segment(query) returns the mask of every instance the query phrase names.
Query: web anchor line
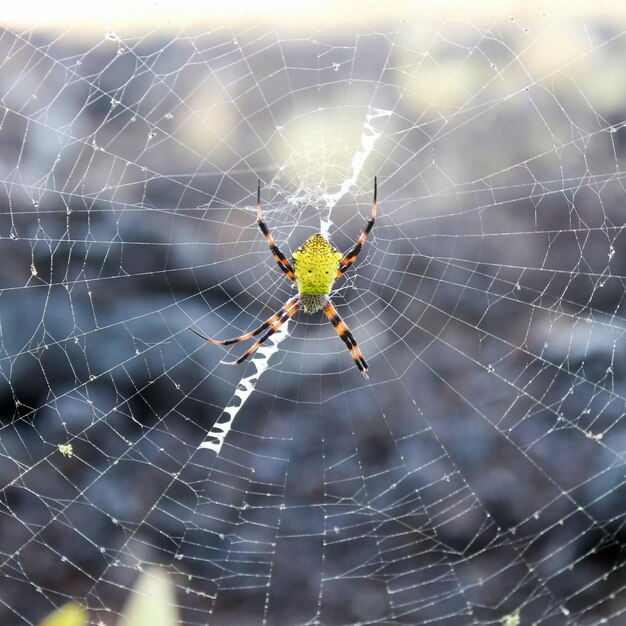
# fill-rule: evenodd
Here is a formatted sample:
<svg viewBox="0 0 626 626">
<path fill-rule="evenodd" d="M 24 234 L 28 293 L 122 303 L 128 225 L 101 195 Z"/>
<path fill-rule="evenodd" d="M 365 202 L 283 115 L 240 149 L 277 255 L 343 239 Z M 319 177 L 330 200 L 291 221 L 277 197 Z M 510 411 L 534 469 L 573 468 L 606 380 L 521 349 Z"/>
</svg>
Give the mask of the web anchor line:
<svg viewBox="0 0 626 626">
<path fill-rule="evenodd" d="M 230 403 L 224 410 L 210 430 L 205 440 L 198 447 L 211 450 L 219 456 L 221 449 L 237 415 L 253 392 L 261 376 L 269 366 L 269 360 L 278 350 L 279 344 L 289 336 L 288 328 L 289 322 L 289 317 L 276 332 L 270 336 L 267 342 L 260 346 L 251 362 L 256 368 L 256 372 L 251 375 L 243 377 L 237 386 Z"/>
</svg>

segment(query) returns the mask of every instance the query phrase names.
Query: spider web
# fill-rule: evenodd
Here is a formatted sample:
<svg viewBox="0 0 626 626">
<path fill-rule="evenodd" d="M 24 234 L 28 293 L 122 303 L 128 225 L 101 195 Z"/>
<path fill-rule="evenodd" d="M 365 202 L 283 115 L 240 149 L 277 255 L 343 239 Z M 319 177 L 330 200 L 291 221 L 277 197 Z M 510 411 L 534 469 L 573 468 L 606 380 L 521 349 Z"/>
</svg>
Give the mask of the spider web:
<svg viewBox="0 0 626 626">
<path fill-rule="evenodd" d="M 69 599 L 88 607 L 91 624 L 115 625 L 140 570 L 159 564 L 174 583 L 180 624 L 620 624 L 626 619 L 625 530 L 626 379 L 624 302 L 626 198 L 624 186 L 626 25 L 620 15 L 581 5 L 518 3 L 473 11 L 426 5 L 402 12 L 368 7 L 359 15 L 299 23 L 254 17 L 178 30 L 76 32 L 13 28 L 0 35 L 0 178 L 2 182 L 0 228 L 0 623 L 33 625 Z M 332 298 L 371 367 L 365 382 L 325 316 L 299 313 L 261 349 L 255 361 L 234 368 L 220 363 L 247 350 L 243 342 L 227 352 L 187 330 L 224 340 L 254 329 L 294 295 L 256 226 L 256 180 L 261 178 L 264 217 L 286 255 L 320 229 L 343 251 L 350 250 L 370 215 L 374 175 L 378 176 L 379 218 L 356 264 L 336 284 Z"/>
</svg>

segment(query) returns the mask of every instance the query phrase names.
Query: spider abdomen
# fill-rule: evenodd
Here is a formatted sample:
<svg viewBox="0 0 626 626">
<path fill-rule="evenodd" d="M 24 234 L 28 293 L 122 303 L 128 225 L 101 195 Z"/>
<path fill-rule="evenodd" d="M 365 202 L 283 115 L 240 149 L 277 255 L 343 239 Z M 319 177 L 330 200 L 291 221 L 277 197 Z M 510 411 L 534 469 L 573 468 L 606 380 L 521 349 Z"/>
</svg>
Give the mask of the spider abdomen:
<svg viewBox="0 0 626 626">
<path fill-rule="evenodd" d="M 293 268 L 300 296 L 328 296 L 336 279 L 342 258 L 342 254 L 330 244 L 324 236 L 318 233 L 312 236 L 299 248 L 293 253 Z M 320 299 L 310 298 L 310 307 L 305 302 L 305 298 L 302 298 L 303 309 L 307 312 L 313 312 L 325 306 L 326 298 Z M 318 300 L 320 306 L 316 306 Z"/>
</svg>

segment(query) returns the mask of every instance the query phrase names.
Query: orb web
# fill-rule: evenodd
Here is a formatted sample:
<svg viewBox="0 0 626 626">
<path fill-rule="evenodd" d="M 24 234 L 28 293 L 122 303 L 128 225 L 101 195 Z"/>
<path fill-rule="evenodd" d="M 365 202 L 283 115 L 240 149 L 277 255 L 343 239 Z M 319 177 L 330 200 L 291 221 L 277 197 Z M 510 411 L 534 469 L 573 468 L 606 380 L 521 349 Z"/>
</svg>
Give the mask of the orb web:
<svg viewBox="0 0 626 626">
<path fill-rule="evenodd" d="M 0 38 L 0 260 L 0 623 L 33 625 L 70 599 L 87 608 L 91 624 L 116 624 L 141 572 L 158 565 L 175 589 L 166 599 L 181 624 L 618 624 L 624 617 L 625 385 L 624 288 L 624 22 L 587 8 L 519 3 L 514 13 L 496 7 L 474 15 L 430 8 L 305 26 L 254 19 L 175 32 L 163 29 L 132 36 L 110 31 L 78 38 L 74 32 L 4 29 Z M 250 362 L 231 368 L 220 361 L 243 354 L 249 343 L 220 349 L 189 331 L 224 340 L 251 331 L 281 307 L 294 293 L 256 226 L 256 182 L 262 179 L 264 216 L 278 245 L 287 256 L 313 233 L 322 231 L 342 252 L 351 249 L 369 219 L 373 178 L 378 177 L 379 218 L 354 266 L 336 284 L 332 299 L 371 366 L 366 382 L 325 316 L 297 314 Z"/>
</svg>

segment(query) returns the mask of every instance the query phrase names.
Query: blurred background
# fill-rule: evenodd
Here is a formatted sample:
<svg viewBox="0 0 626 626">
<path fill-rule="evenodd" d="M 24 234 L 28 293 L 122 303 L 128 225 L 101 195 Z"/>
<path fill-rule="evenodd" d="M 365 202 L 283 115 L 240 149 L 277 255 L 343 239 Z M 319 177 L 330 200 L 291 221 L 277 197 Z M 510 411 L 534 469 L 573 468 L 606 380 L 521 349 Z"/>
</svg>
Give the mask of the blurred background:
<svg viewBox="0 0 626 626">
<path fill-rule="evenodd" d="M 140 570 L 158 564 L 173 583 L 180 624 L 543 624 L 620 624 L 626 610 L 625 566 L 626 340 L 624 336 L 626 88 L 626 14 L 619 3 L 450 3 L 240 4 L 174 7 L 110 2 L 106 6 L 28 5 L 3 10 L 0 44 L 0 624 L 35 624 L 69 599 L 88 607 L 90 624 L 116 625 Z M 260 178 L 265 219 L 287 256 L 325 223 L 336 247 L 347 251 L 363 230 L 371 210 L 374 175 L 378 177 L 379 218 L 356 264 L 337 284 L 333 300 L 371 366 L 365 382 L 325 316 L 299 313 L 240 411 L 219 455 L 199 447 L 226 406 L 243 403 L 241 382 L 256 366 L 225 367 L 220 360 L 244 353 L 247 343 L 226 351 L 188 331 L 226 340 L 258 327 L 293 294 L 256 225 L 256 183 Z"/>
</svg>

